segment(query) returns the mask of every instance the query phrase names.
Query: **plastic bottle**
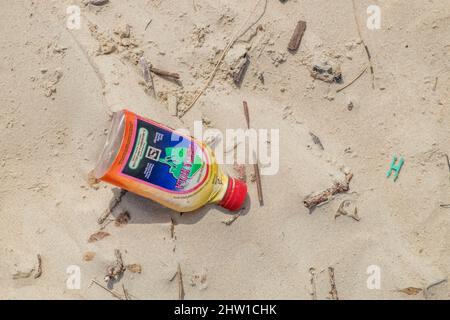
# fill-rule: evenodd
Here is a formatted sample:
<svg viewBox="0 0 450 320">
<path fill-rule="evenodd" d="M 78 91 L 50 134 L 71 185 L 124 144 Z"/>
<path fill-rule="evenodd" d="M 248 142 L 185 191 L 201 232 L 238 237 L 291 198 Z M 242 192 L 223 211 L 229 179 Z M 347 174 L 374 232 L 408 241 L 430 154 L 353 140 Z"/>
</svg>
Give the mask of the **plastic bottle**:
<svg viewBox="0 0 450 320">
<path fill-rule="evenodd" d="M 246 197 L 247 189 L 246 183 L 223 174 L 215 159 L 213 152 L 207 145 L 153 121 L 139 116 L 127 110 L 122 110 L 114 114 L 111 127 L 105 145 L 94 170 L 94 174 L 96 178 L 155 201 L 167 207 L 180 212 L 187 212 L 195 210 L 209 203 L 215 203 L 232 211 L 240 209 Z"/>
</svg>

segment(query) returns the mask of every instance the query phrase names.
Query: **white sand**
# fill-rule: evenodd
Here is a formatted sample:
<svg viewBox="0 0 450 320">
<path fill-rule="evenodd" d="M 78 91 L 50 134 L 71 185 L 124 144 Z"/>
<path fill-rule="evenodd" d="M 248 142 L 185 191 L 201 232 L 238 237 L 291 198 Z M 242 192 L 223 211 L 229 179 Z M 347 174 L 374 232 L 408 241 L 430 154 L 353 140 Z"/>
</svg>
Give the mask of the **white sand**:
<svg viewBox="0 0 450 320">
<path fill-rule="evenodd" d="M 322 56 L 341 64 L 345 84 L 355 77 L 368 62 L 363 47 L 359 42 L 350 1 L 269 1 L 267 12 L 258 24 L 264 26 L 249 43 L 236 43 L 207 92 L 181 121 L 167 112 L 166 95 L 174 94 L 186 105 L 205 81 L 221 51 L 254 7 L 254 1 L 177 0 L 115 1 L 99 9 L 73 1 L 3 1 L 0 5 L 0 96 L 1 100 L 0 133 L 0 271 L 0 298 L 91 299 L 113 297 L 97 286 L 88 287 L 92 278 L 103 282 L 106 266 L 114 260 L 114 248 L 121 249 L 125 263 L 140 263 L 142 274 L 126 273 L 113 290 L 121 291 L 121 283 L 139 299 L 178 299 L 177 281 L 169 282 L 180 262 L 184 278 L 186 299 L 310 299 L 310 267 L 317 269 L 317 298 L 329 299 L 328 266 L 334 267 L 339 299 L 424 299 L 423 293 L 410 296 L 395 290 L 423 286 L 450 276 L 450 210 L 439 205 L 450 202 L 450 179 L 444 153 L 450 153 L 449 130 L 450 102 L 450 8 L 448 0 L 376 1 L 382 9 L 382 30 L 365 29 L 366 9 L 373 2 L 362 0 L 358 7 L 363 37 L 371 52 L 375 71 L 375 91 L 368 72 L 342 93 L 332 93 L 340 86 L 312 80 L 307 67 Z M 208 206 L 195 213 L 180 215 L 145 199 L 127 193 L 114 215 L 128 209 L 132 219 L 128 225 L 118 228 L 112 223 L 104 229 L 112 235 L 93 244 L 86 241 L 99 228 L 96 221 L 111 200 L 113 187 L 102 183 L 97 191 L 87 185 L 87 176 L 105 139 L 111 112 L 125 107 L 170 126 L 192 128 L 193 122 L 207 116 L 212 126 L 221 130 L 246 126 L 241 106 L 243 98 L 249 102 L 252 127 L 280 129 L 280 169 L 277 175 L 263 177 L 264 207 L 258 205 L 255 183 L 249 183 L 250 204 L 246 213 L 229 226 L 221 223 L 230 216 L 218 207 Z M 115 28 L 129 24 L 137 46 L 155 66 L 181 74 L 183 87 L 154 76 L 158 99 L 144 93 L 138 68 L 124 56 L 129 50 L 96 56 L 99 42 L 89 29 L 88 22 L 98 26 L 98 31 L 112 34 Z M 310 214 L 301 202 L 307 194 L 330 187 L 342 167 L 348 167 L 354 175 L 349 193 L 340 195 Z M 251 63 L 240 89 L 235 87 L 227 73 L 234 54 L 248 46 Z M 307 29 L 299 51 L 293 55 L 285 50 L 298 19 L 307 20 Z M 359 222 L 344 216 L 333 219 L 340 202 L 346 199 L 354 201 L 361 218 Z M 81 30 L 66 29 L 66 7 L 72 4 L 81 5 Z M 393 153 L 404 156 L 406 162 L 396 183 L 385 177 Z M 372 264 L 381 267 L 381 289 L 368 290 L 366 269 Z M 12 275 L 18 271 L 26 272 L 35 266 L 38 252 L 43 257 L 42 276 L 13 280 Z M 77 264 L 81 271 L 81 289 L 66 288 L 68 266 Z M 448 282 L 430 289 L 430 298 L 449 299 Z M 311 142 L 310 131 L 319 136 L 324 146 L 324 152 Z M 86 251 L 96 252 L 92 261 L 83 261 L 82 257 Z M 176 221 L 174 241 L 170 236 L 170 217 Z M 346 110 L 349 99 L 356 103 L 352 111 Z M 264 71 L 264 85 L 257 77 Z"/>
</svg>

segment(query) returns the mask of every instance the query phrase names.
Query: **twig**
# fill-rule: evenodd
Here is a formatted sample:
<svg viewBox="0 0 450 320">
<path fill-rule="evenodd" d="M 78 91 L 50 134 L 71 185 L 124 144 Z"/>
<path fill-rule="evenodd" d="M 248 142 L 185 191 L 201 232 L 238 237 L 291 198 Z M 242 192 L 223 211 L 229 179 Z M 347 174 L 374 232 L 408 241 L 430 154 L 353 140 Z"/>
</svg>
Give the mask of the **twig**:
<svg viewBox="0 0 450 320">
<path fill-rule="evenodd" d="M 437 77 L 436 76 L 435 81 L 433 88 L 433 91 L 436 91 L 437 87 L 438 81 L 439 78 Z"/>
<path fill-rule="evenodd" d="M 315 272 L 315 268 L 311 267 L 309 270 L 310 275 L 311 293 L 310 293 L 312 300 L 317 300 L 316 286 L 315 279 L 316 275 Z"/>
<path fill-rule="evenodd" d="M 216 74 L 226 55 L 231 48 L 238 39 L 242 36 L 256 24 L 258 23 L 261 18 L 262 18 L 266 11 L 267 5 L 268 0 L 264 0 L 264 7 L 263 11 L 259 17 L 248 27 L 241 33 L 238 32 L 238 35 L 232 38 L 224 49 L 220 57 L 213 70 L 202 89 L 198 93 L 193 100 L 187 107 L 183 114 L 184 115 L 193 107 L 198 100 L 204 93 L 214 78 Z M 263 0 L 259 0 L 256 4 L 254 8 L 247 19 L 242 26 L 245 26 L 248 22 L 258 6 Z"/>
<path fill-rule="evenodd" d="M 353 84 L 355 82 L 366 72 L 367 68 L 367 65 L 355 78 L 346 85 L 336 90 L 337 94 L 338 93 L 342 91 Z"/>
<path fill-rule="evenodd" d="M 311 210 L 316 206 L 331 199 L 333 195 L 340 193 L 345 192 L 349 190 L 349 184 L 353 176 L 350 172 L 345 175 L 345 181 L 335 183 L 333 186 L 318 194 L 310 196 L 304 199 L 304 206 Z"/>
<path fill-rule="evenodd" d="M 174 239 L 175 235 L 175 223 L 173 218 L 171 216 L 171 220 L 170 229 L 171 239 Z"/>
<path fill-rule="evenodd" d="M 258 160 L 255 155 L 254 155 L 256 162 L 254 165 L 254 170 L 256 179 L 258 198 L 260 206 L 263 206 L 264 204 L 263 197 L 261 180 L 259 167 Z"/>
<path fill-rule="evenodd" d="M 185 295 L 183 283 L 182 274 L 181 268 L 179 262 L 177 268 L 178 279 L 178 283 L 179 295 L 178 293 L 179 300 L 184 300 L 184 295 Z"/>
<path fill-rule="evenodd" d="M 42 259 L 40 254 L 37 254 L 37 258 L 38 262 L 37 270 L 34 276 L 35 279 L 39 278 L 42 274 Z"/>
<path fill-rule="evenodd" d="M 150 66 L 150 71 L 158 75 L 163 77 L 167 77 L 172 78 L 178 80 L 180 79 L 180 75 L 178 73 L 174 73 L 166 71 Z"/>
<path fill-rule="evenodd" d="M 126 289 L 125 288 L 124 284 L 122 284 L 123 293 L 124 293 L 125 300 L 130 300 L 129 295 Z"/>
<path fill-rule="evenodd" d="M 246 120 L 247 128 L 250 129 L 250 123 L 249 112 L 248 105 L 246 101 L 243 101 L 243 105 L 245 118 Z"/>
<path fill-rule="evenodd" d="M 150 24 L 151 24 L 152 20 L 151 18 L 148 23 L 146 25 L 144 31 L 146 31 Z"/>
<path fill-rule="evenodd" d="M 441 204 L 440 207 L 445 208 L 450 208 L 450 204 Z"/>
<path fill-rule="evenodd" d="M 262 187 L 260 173 L 259 167 L 258 160 L 257 156 L 253 153 L 254 161 L 255 159 L 255 164 L 253 164 L 255 176 L 257 185 L 258 199 L 261 207 L 262 206 L 264 205 Z M 243 101 L 244 114 L 246 119 L 247 127 L 249 130 L 250 128 L 250 121 L 248 105 L 246 101 Z"/>
<path fill-rule="evenodd" d="M 329 267 L 328 269 L 330 281 L 331 288 L 330 292 L 332 300 L 339 300 L 338 293 L 336 287 L 334 272 L 334 268 L 333 267 Z"/>
<path fill-rule="evenodd" d="M 288 45 L 288 50 L 292 52 L 293 52 L 297 51 L 299 47 L 304 33 L 306 29 L 306 23 L 307 22 L 299 20 L 297 24 L 292 36 Z"/>
<path fill-rule="evenodd" d="M 448 168 L 450 172 L 450 160 L 448 155 L 446 153 L 445 155 L 446 159 Z"/>
<path fill-rule="evenodd" d="M 114 195 L 113 199 L 110 202 L 108 209 L 106 209 L 104 213 L 98 218 L 97 223 L 99 224 L 103 224 L 103 223 L 109 216 L 112 212 L 117 206 L 121 201 L 123 196 L 127 193 L 127 191 L 123 189 L 121 189 L 118 195 Z"/>
<path fill-rule="evenodd" d="M 423 293 L 426 300 L 428 297 L 429 289 L 431 289 L 433 287 L 441 284 L 447 282 L 447 279 L 443 279 L 433 282 L 427 286 L 423 289 Z"/>
<path fill-rule="evenodd" d="M 124 299 L 121 295 L 117 293 L 112 290 L 111 290 L 100 283 L 97 280 L 93 279 L 92 278 L 91 282 L 97 285 L 105 290 L 120 300 L 124 300 Z"/>
<path fill-rule="evenodd" d="M 352 0 L 354 17 L 357 28 L 358 34 L 361 41 L 364 46 L 368 59 L 369 64 L 372 77 L 372 88 L 375 89 L 375 87 L 374 80 L 375 80 L 373 64 L 372 65 L 371 55 L 367 46 L 362 36 L 360 25 L 357 17 L 355 0 Z"/>
</svg>

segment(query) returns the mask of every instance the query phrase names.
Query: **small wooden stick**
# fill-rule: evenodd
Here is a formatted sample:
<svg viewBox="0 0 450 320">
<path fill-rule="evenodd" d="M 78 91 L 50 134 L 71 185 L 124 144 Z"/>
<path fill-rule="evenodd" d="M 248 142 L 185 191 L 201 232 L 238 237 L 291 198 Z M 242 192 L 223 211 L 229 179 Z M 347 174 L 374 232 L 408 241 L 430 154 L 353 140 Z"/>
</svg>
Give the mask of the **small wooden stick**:
<svg viewBox="0 0 450 320">
<path fill-rule="evenodd" d="M 174 239 L 175 235 L 175 223 L 173 218 L 171 216 L 171 223 L 170 227 L 171 239 Z"/>
<path fill-rule="evenodd" d="M 264 204 L 263 197 L 261 180 L 259 167 L 258 160 L 255 154 L 253 154 L 255 162 L 257 162 L 253 165 L 254 169 L 254 172 L 256 180 L 257 186 L 258 197 L 260 205 L 261 206 L 265 205 Z M 250 129 L 250 122 L 248 105 L 246 101 L 243 101 L 244 114 L 245 116 L 248 129 Z"/>
<path fill-rule="evenodd" d="M 429 289 L 431 289 L 433 287 L 441 284 L 447 282 L 447 279 L 443 279 L 436 281 L 430 284 L 423 289 L 423 293 L 426 300 L 428 297 L 428 293 Z"/>
<path fill-rule="evenodd" d="M 98 280 L 93 279 L 92 278 L 91 282 L 97 285 L 107 291 L 115 297 L 119 299 L 120 300 L 124 300 L 124 298 L 119 294 L 109 289 L 97 281 Z"/>
<path fill-rule="evenodd" d="M 232 217 L 227 220 L 221 222 L 223 223 L 228 226 L 229 226 L 235 221 L 239 218 L 240 214 L 238 213 L 239 214 L 234 214 Z"/>
<path fill-rule="evenodd" d="M 125 300 L 130 300 L 127 290 L 125 288 L 124 284 L 122 284 L 123 293 L 124 293 Z"/>
<path fill-rule="evenodd" d="M 246 119 L 247 128 L 249 129 L 250 127 L 250 123 L 249 112 L 248 105 L 246 101 L 243 101 L 244 114 Z"/>
<path fill-rule="evenodd" d="M 145 32 L 151 23 L 152 21 L 152 19 L 150 19 L 145 28 L 144 30 Z"/>
<path fill-rule="evenodd" d="M 299 47 L 304 33 L 306 29 L 306 23 L 307 22 L 299 20 L 297 24 L 293 34 L 288 45 L 288 50 L 292 52 L 293 52 L 297 51 Z"/>
<path fill-rule="evenodd" d="M 165 77 L 173 78 L 177 80 L 181 79 L 180 78 L 180 76 L 178 73 L 174 73 L 166 71 L 150 66 L 150 71 L 160 76 Z"/>
<path fill-rule="evenodd" d="M 315 272 L 315 268 L 311 267 L 309 270 L 310 275 L 311 293 L 310 293 L 312 300 L 317 300 L 316 286 L 315 279 L 316 275 Z"/>
<path fill-rule="evenodd" d="M 331 288 L 330 292 L 332 300 L 339 300 L 338 293 L 336 287 L 334 272 L 334 268 L 333 267 L 329 267 L 328 269 L 330 281 Z"/>
<path fill-rule="evenodd" d="M 37 254 L 37 258 L 38 262 L 37 270 L 34 276 L 35 279 L 40 277 L 42 274 L 42 259 L 40 254 Z"/>
<path fill-rule="evenodd" d="M 356 7 L 355 0 L 352 0 L 354 17 L 359 37 L 363 44 L 366 52 L 372 77 L 372 89 L 375 89 L 375 87 L 374 80 L 375 82 L 374 70 L 371 58 L 371 55 L 367 46 L 362 36 L 360 25 L 357 16 L 356 11 Z"/>
<path fill-rule="evenodd" d="M 179 296 L 179 300 L 184 300 L 184 290 L 182 274 L 181 268 L 179 262 L 177 268 L 178 280 Z"/>
<path fill-rule="evenodd" d="M 337 94 L 338 93 L 342 91 L 350 86 L 355 82 L 366 72 L 367 68 L 366 66 L 355 78 L 346 85 L 336 90 Z"/>
</svg>

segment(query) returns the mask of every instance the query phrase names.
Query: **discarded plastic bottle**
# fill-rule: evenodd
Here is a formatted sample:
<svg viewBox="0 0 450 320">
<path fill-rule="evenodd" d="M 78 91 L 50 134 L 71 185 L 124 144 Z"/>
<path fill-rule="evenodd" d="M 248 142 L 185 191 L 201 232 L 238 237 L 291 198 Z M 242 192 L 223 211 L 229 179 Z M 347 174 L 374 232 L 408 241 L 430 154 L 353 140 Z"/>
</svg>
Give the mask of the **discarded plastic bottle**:
<svg viewBox="0 0 450 320">
<path fill-rule="evenodd" d="M 103 150 L 94 170 L 94 174 L 96 178 L 155 201 L 167 207 L 180 212 L 187 212 L 195 210 L 209 203 L 215 203 L 232 211 L 239 210 L 245 200 L 247 192 L 246 183 L 223 174 L 215 159 L 213 152 L 207 145 L 191 138 L 153 121 L 139 116 L 127 110 L 122 110 L 114 114 L 111 127 Z"/>
</svg>

